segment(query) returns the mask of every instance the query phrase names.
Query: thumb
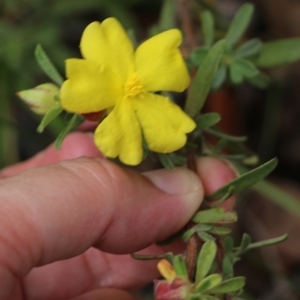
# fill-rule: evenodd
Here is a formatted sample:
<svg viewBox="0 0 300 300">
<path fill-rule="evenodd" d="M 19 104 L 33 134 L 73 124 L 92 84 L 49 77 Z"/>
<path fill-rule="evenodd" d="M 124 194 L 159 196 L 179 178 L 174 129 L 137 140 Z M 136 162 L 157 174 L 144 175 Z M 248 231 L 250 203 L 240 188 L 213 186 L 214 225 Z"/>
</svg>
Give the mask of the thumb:
<svg viewBox="0 0 300 300">
<path fill-rule="evenodd" d="M 150 172 L 145 176 L 128 170 L 123 169 L 104 159 L 79 158 L 61 163 L 28 170 L 0 181 L 0 240 L 4 242 L 0 250 L 0 299 L 4 299 L 6 294 L 12 289 L 17 279 L 25 276 L 32 268 L 79 255 L 94 245 L 105 251 L 113 253 L 130 253 L 146 247 L 156 241 L 164 239 L 177 231 L 185 225 L 201 203 L 203 195 L 203 190 L 197 175 L 185 169 L 165 170 Z"/>
</svg>

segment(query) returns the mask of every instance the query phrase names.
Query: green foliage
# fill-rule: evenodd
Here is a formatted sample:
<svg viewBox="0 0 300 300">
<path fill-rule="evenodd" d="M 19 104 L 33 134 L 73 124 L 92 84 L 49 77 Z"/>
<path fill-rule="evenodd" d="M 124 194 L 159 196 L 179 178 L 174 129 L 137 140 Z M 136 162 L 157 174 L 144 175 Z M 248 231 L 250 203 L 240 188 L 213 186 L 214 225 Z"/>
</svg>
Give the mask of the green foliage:
<svg viewBox="0 0 300 300">
<path fill-rule="evenodd" d="M 60 86 L 61 86 L 64 80 L 52 63 L 49 58 L 40 44 L 36 47 L 35 52 L 35 56 L 38 63 L 41 68 L 48 77 L 55 83 Z"/>
<path fill-rule="evenodd" d="M 243 35 L 245 32 L 251 20 L 254 10 L 254 6 L 249 3 L 245 3 L 239 10 L 236 14 L 229 28 L 225 37 L 225 38 L 227 42 L 227 46 L 230 48 L 236 44 Z"/>
<path fill-rule="evenodd" d="M 84 119 L 79 115 L 76 114 L 75 113 L 67 123 L 65 127 L 56 139 L 54 144 L 56 149 L 60 149 L 63 141 L 67 134 L 70 132 L 80 124 L 82 123 Z"/>
<path fill-rule="evenodd" d="M 43 132 L 46 126 L 50 124 L 57 116 L 61 114 L 63 110 L 61 106 L 57 106 L 49 110 L 43 118 L 40 124 L 37 129 L 38 132 L 41 133 Z"/>
<path fill-rule="evenodd" d="M 221 119 L 221 116 L 217 113 L 207 113 L 199 116 L 195 119 L 196 125 L 197 125 L 195 131 L 206 129 L 217 124 Z"/>
<path fill-rule="evenodd" d="M 277 159 L 275 158 L 259 167 L 244 174 L 229 183 L 208 196 L 206 196 L 206 199 L 210 201 L 215 200 L 222 199 L 225 194 L 228 198 L 229 197 L 235 193 L 238 193 L 251 186 L 263 179 L 273 171 L 277 165 Z M 228 195 L 228 189 L 232 189 L 230 193 Z"/>
<path fill-rule="evenodd" d="M 205 46 L 209 48 L 213 45 L 214 39 L 214 20 L 213 16 L 210 11 L 205 11 L 201 13 L 202 26 L 202 30 L 204 45 Z"/>
<path fill-rule="evenodd" d="M 202 247 L 197 259 L 197 264 L 195 280 L 197 282 L 201 282 L 207 275 L 211 269 L 217 252 L 217 247 L 214 241 L 206 241 Z"/>
<path fill-rule="evenodd" d="M 300 38 L 292 38 L 290 39 L 286 39 L 278 40 L 266 43 L 264 43 L 259 52 L 257 56 L 253 60 L 255 64 L 259 67 L 265 68 L 277 66 L 284 65 L 295 62 L 300 60 Z"/>
<path fill-rule="evenodd" d="M 225 41 L 221 40 L 214 45 L 210 50 L 203 61 L 197 72 L 193 82 L 191 86 L 189 94 L 185 106 L 185 110 L 190 117 L 195 117 L 200 111 L 204 104 L 206 99 L 209 92 L 220 61 L 225 47 Z"/>
</svg>

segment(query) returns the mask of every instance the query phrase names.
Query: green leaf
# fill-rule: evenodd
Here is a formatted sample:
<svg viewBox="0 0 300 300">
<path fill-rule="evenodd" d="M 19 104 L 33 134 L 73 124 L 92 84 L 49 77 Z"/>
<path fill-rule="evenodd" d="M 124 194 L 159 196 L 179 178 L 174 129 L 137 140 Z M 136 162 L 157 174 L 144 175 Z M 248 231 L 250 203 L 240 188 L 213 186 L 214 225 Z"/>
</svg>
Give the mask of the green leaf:
<svg viewBox="0 0 300 300">
<path fill-rule="evenodd" d="M 257 54 L 260 50 L 262 46 L 262 42 L 259 39 L 255 38 L 248 41 L 242 45 L 234 51 L 234 57 L 237 58 L 242 58 L 251 56 Z"/>
<path fill-rule="evenodd" d="M 222 86 L 226 79 L 227 75 L 227 69 L 225 65 L 221 65 L 216 73 L 212 83 L 212 89 L 215 90 L 219 89 Z"/>
<path fill-rule="evenodd" d="M 205 232 L 201 231 L 197 231 L 197 235 L 201 238 L 200 239 L 206 242 L 207 241 L 215 241 L 215 237 L 214 237 L 211 235 Z"/>
<path fill-rule="evenodd" d="M 213 209 L 202 210 L 198 212 L 192 217 L 192 221 L 198 223 L 208 223 L 212 224 L 219 223 L 225 224 L 223 223 L 231 223 L 237 221 L 237 214 L 234 212 L 225 212 L 225 208 L 211 208 Z"/>
<path fill-rule="evenodd" d="M 64 80 L 63 79 L 52 63 L 40 44 L 36 46 L 35 52 L 35 56 L 38 63 L 41 68 L 50 79 L 54 81 L 57 85 L 61 86 L 62 85 Z"/>
<path fill-rule="evenodd" d="M 188 273 L 186 264 L 185 260 L 182 255 L 175 255 L 173 259 L 173 265 L 174 269 L 178 276 L 188 279 Z"/>
<path fill-rule="evenodd" d="M 158 155 L 159 160 L 163 166 L 167 169 L 171 169 L 170 170 L 175 168 L 175 166 L 172 160 L 169 155 L 169 154 L 158 153 L 157 155 Z"/>
<path fill-rule="evenodd" d="M 195 131 L 202 130 L 210 127 L 218 123 L 221 119 L 221 118 L 220 114 L 216 113 L 206 113 L 201 115 L 195 119 L 196 125 L 197 125 Z"/>
<path fill-rule="evenodd" d="M 279 237 L 262 241 L 250 244 L 247 249 L 248 250 L 249 250 L 266 246 L 274 245 L 280 243 L 284 241 L 288 238 L 288 235 L 286 234 Z"/>
<path fill-rule="evenodd" d="M 249 78 L 246 80 L 252 84 L 252 85 L 257 87 L 261 89 L 264 89 L 268 87 L 270 83 L 270 80 L 268 76 L 260 72 L 257 75 L 251 78 Z"/>
<path fill-rule="evenodd" d="M 202 29 L 204 44 L 205 46 L 210 47 L 212 46 L 214 39 L 214 20 L 213 16 L 210 11 L 206 10 L 204 11 L 203 11 L 201 15 L 202 25 Z"/>
<path fill-rule="evenodd" d="M 221 235 L 221 236 L 230 234 L 232 230 L 230 228 L 222 227 L 214 226 L 210 231 L 209 229 L 209 233 L 216 235 Z"/>
<path fill-rule="evenodd" d="M 246 3 L 239 9 L 234 18 L 231 24 L 225 37 L 228 46 L 231 47 L 242 37 L 246 30 L 251 20 L 254 11 L 254 7 L 252 4 Z"/>
<path fill-rule="evenodd" d="M 225 278 L 229 278 L 233 277 L 234 273 L 234 269 L 233 262 L 229 254 L 227 253 L 225 253 L 223 258 L 222 265 L 222 273 Z"/>
<path fill-rule="evenodd" d="M 193 82 L 191 86 L 190 90 L 185 107 L 185 110 L 189 116 L 194 117 L 197 115 L 203 106 L 209 92 L 220 61 L 225 47 L 225 41 L 221 40 L 216 43 L 209 51 L 203 62 L 200 67 L 199 67 Z"/>
<path fill-rule="evenodd" d="M 196 231 L 197 230 L 197 226 L 195 226 L 191 228 L 184 232 L 182 236 L 183 241 L 186 242 L 189 240 Z"/>
<path fill-rule="evenodd" d="M 226 236 L 228 237 L 225 237 L 224 241 L 225 249 L 227 253 L 231 252 L 234 246 L 234 241 L 232 237 L 230 236 Z"/>
<path fill-rule="evenodd" d="M 175 27 L 175 21 L 176 7 L 173 0 L 164 0 L 163 3 L 160 15 L 159 24 L 158 24 L 160 31 L 164 31 Z"/>
<path fill-rule="evenodd" d="M 46 126 L 60 114 L 63 110 L 64 109 L 60 106 L 55 106 L 57 107 L 54 107 L 48 111 L 41 121 L 37 129 L 38 132 L 41 133 L 43 132 Z"/>
<path fill-rule="evenodd" d="M 259 182 L 252 188 L 275 203 L 287 211 L 294 215 L 298 217 L 300 217 L 300 208 L 299 199 L 295 196 L 285 191 L 274 184 L 266 181 L 266 180 Z"/>
<path fill-rule="evenodd" d="M 229 65 L 229 71 L 230 79 L 234 85 L 235 84 L 238 85 L 242 83 L 244 79 L 243 74 L 238 66 L 234 62 Z"/>
<path fill-rule="evenodd" d="M 197 259 L 197 263 L 195 281 L 197 283 L 203 280 L 209 272 L 211 268 L 215 258 L 217 251 L 217 247 L 214 241 L 206 241 L 202 247 Z"/>
<path fill-rule="evenodd" d="M 197 66 L 201 65 L 203 61 L 207 55 L 209 51 L 209 49 L 205 47 L 200 47 L 192 51 L 192 52 L 190 57 L 193 63 Z"/>
<path fill-rule="evenodd" d="M 227 141 L 238 142 L 243 142 L 247 140 L 247 137 L 245 136 L 234 136 L 226 134 L 222 132 L 218 129 L 214 128 L 208 128 L 204 131 L 216 137 L 223 139 Z"/>
<path fill-rule="evenodd" d="M 289 39 L 285 39 L 264 43 L 258 56 L 254 60 L 255 65 L 259 67 L 271 67 L 283 65 L 290 63 L 296 62 L 296 61 L 300 60 L 300 38 L 293 38 Z"/>
<path fill-rule="evenodd" d="M 251 243 L 251 238 L 249 234 L 245 233 L 244 232 L 242 239 L 241 245 L 238 249 L 238 253 L 244 253 L 248 248 Z"/>
<path fill-rule="evenodd" d="M 78 114 L 74 114 L 67 124 L 65 128 L 56 139 L 54 144 L 56 149 L 60 149 L 63 141 L 67 134 L 75 128 L 85 120 L 79 115 Z"/>
<path fill-rule="evenodd" d="M 186 164 L 186 157 L 179 154 L 172 152 L 174 153 L 170 153 L 169 156 L 175 166 L 184 166 L 182 165 Z"/>
<path fill-rule="evenodd" d="M 243 77 L 248 78 L 252 78 L 258 75 L 259 74 L 259 70 L 257 69 L 253 63 L 246 59 L 240 58 L 238 59 L 236 59 L 231 63 L 235 65 L 235 68 L 239 69 L 239 70 L 243 76 Z"/>
<path fill-rule="evenodd" d="M 239 250 L 240 253 L 243 253 L 248 247 L 251 243 L 251 239 L 250 235 L 249 235 L 245 233 L 244 232 L 241 243 Z"/>
<path fill-rule="evenodd" d="M 217 274 L 212 274 L 205 278 L 200 282 L 197 284 L 196 288 L 196 292 L 201 293 L 202 293 L 217 286 L 222 282 L 222 278 L 221 275 Z"/>
<path fill-rule="evenodd" d="M 268 175 L 274 170 L 277 165 L 277 159 L 275 158 L 253 170 L 249 171 L 249 172 L 242 175 L 236 179 L 230 182 L 213 193 L 205 197 L 207 200 L 211 201 L 221 199 L 227 193 L 230 187 L 232 189 L 231 193 L 230 193 L 226 196 L 229 197 L 235 193 L 236 193 L 240 192 L 249 187 L 253 185 L 264 178 Z"/>
<path fill-rule="evenodd" d="M 236 292 L 240 290 L 244 287 L 245 283 L 245 277 L 239 276 L 240 277 L 235 277 L 222 282 L 219 286 L 210 290 L 209 289 L 209 293 L 214 294 L 224 294 Z"/>
</svg>

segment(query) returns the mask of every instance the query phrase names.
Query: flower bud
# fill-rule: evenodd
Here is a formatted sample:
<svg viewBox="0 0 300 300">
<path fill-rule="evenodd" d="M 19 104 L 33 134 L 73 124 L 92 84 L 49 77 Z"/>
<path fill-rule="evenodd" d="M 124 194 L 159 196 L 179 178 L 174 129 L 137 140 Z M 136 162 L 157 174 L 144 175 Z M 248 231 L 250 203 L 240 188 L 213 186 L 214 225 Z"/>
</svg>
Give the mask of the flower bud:
<svg viewBox="0 0 300 300">
<path fill-rule="evenodd" d="M 169 280 L 155 280 L 154 283 L 154 288 L 155 300 L 184 300 L 188 299 L 189 293 L 189 283 L 181 277 L 177 277 L 171 281 Z"/>
<path fill-rule="evenodd" d="M 46 83 L 38 86 L 32 89 L 17 92 L 17 96 L 25 102 L 29 106 L 31 110 L 38 114 L 45 115 L 48 111 L 56 106 L 60 106 L 59 99 L 59 88 L 55 85 L 51 83 Z"/>
</svg>

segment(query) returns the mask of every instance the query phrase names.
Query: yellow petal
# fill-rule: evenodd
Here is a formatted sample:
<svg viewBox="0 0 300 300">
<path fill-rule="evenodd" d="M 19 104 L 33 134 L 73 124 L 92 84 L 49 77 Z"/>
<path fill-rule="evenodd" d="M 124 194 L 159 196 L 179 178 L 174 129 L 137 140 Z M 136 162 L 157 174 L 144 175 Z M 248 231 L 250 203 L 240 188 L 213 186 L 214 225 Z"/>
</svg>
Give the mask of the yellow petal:
<svg viewBox="0 0 300 300">
<path fill-rule="evenodd" d="M 134 51 L 132 43 L 120 23 L 114 18 L 108 18 L 101 23 L 97 22 L 94 22 L 87 26 L 83 33 L 80 45 L 82 54 L 84 58 L 98 63 L 109 69 L 117 76 L 119 76 L 124 83 L 127 78 L 133 71 L 133 55 Z"/>
<path fill-rule="evenodd" d="M 186 142 L 186 134 L 192 131 L 196 127 L 195 122 L 182 111 L 180 107 L 173 103 L 169 98 L 149 93 L 142 99 L 132 99 L 138 117 L 141 124 L 144 136 L 149 148 L 153 151 L 163 153 L 167 153 L 175 151 L 184 146 Z"/>
<path fill-rule="evenodd" d="M 135 58 L 135 64 L 136 70 L 140 78 L 143 82 L 147 91 L 173 91 L 180 92 L 186 89 L 189 85 L 190 79 L 187 69 L 180 52 L 178 48 L 182 40 L 182 36 L 180 31 L 176 29 L 172 29 L 164 32 L 153 37 L 141 44 L 136 51 Z"/>
<path fill-rule="evenodd" d="M 60 94 L 61 102 L 62 107 L 71 112 L 80 113 L 98 112 L 109 107 L 113 106 L 120 97 L 122 97 L 122 87 L 120 83 L 110 71 L 91 61 L 78 59 L 70 59 L 66 61 L 66 72 L 69 79 L 63 83 Z"/>
<path fill-rule="evenodd" d="M 124 99 L 116 105 L 112 111 L 99 125 L 95 132 L 95 142 L 97 146 L 104 155 L 111 158 L 119 157 L 120 161 L 128 165 L 136 165 L 140 163 L 143 155 L 141 129 L 134 111 L 130 102 L 128 99 Z"/>
</svg>

